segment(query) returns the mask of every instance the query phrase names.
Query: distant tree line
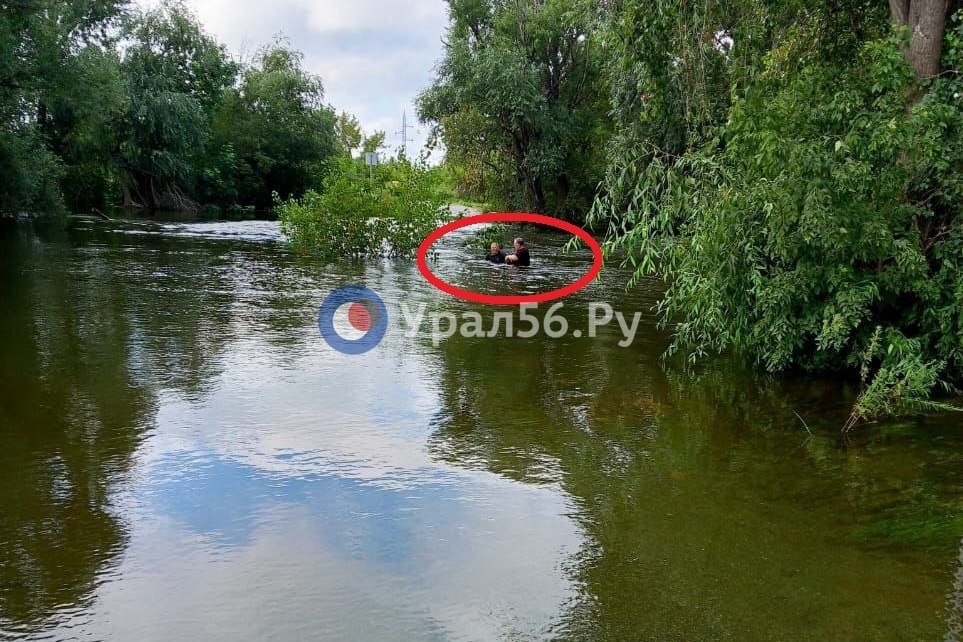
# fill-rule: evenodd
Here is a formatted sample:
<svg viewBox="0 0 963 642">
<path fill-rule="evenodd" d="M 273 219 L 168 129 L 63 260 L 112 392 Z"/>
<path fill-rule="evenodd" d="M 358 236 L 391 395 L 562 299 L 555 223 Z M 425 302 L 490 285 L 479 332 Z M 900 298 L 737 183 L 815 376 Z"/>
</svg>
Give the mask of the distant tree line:
<svg viewBox="0 0 963 642">
<path fill-rule="evenodd" d="M 0 0 L 0 212 L 7 214 L 68 209 L 85 211 L 119 205 L 147 210 L 249 207 L 261 209 L 272 207 L 274 194 L 287 199 L 322 183 L 329 160 L 367 144 L 377 147 L 383 140 L 383 132 L 365 141 L 357 119 L 325 104 L 321 79 L 304 68 L 302 54 L 280 40 L 261 47 L 250 61 L 237 61 L 175 0 L 150 10 L 136 10 L 124 0 Z"/>
<path fill-rule="evenodd" d="M 959 0 L 774 0 L 602 0 L 448 0 L 450 23 L 436 77 L 419 98 L 420 117 L 431 124 L 461 194 L 487 200 L 500 209 L 529 209 L 582 222 L 604 236 L 606 254 L 634 268 L 634 280 L 660 277 L 667 288 L 659 307 L 665 325 L 674 331 L 670 351 L 694 361 L 709 353 L 737 353 L 769 370 L 843 371 L 857 374 L 864 383 L 850 423 L 878 414 L 934 407 L 933 392 L 953 392 L 963 381 L 963 96 L 963 28 Z"/>
</svg>

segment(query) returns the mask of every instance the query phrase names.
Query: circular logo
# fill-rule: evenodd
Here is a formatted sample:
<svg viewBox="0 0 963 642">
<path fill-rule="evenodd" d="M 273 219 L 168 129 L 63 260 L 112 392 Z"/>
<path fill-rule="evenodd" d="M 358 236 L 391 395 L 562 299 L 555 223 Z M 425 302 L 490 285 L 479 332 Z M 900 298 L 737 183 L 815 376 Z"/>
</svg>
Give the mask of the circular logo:
<svg viewBox="0 0 963 642">
<path fill-rule="evenodd" d="M 386 333 L 388 322 L 387 309 L 380 297 L 371 289 L 360 286 L 345 286 L 330 293 L 321 305 L 318 318 L 318 325 L 322 336 L 332 348 L 346 354 L 356 355 L 365 353 L 377 346 Z"/>
</svg>

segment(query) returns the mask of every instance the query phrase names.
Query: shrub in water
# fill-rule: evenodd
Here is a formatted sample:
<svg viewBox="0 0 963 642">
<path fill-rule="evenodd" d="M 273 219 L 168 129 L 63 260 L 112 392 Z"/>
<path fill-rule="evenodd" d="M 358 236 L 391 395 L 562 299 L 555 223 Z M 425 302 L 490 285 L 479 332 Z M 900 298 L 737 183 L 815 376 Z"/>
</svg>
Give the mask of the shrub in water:
<svg viewBox="0 0 963 642">
<path fill-rule="evenodd" d="M 357 159 L 341 158 L 335 160 L 324 181 L 322 193 L 308 191 L 303 198 L 278 203 L 277 209 L 283 231 L 297 249 L 330 258 L 343 257 L 412 257 L 421 243 L 438 225 L 444 203 L 436 184 L 438 178 L 424 166 L 404 159 L 394 159 L 370 170 Z"/>
</svg>

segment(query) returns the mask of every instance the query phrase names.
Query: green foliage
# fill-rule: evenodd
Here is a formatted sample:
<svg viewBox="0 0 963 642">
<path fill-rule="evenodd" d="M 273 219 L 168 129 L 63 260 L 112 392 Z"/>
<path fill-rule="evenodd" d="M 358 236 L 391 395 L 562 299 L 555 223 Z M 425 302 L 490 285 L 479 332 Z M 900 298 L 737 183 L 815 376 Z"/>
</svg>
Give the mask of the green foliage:
<svg viewBox="0 0 963 642">
<path fill-rule="evenodd" d="M 192 186 L 197 177 L 195 161 L 208 142 L 213 111 L 227 88 L 233 85 L 238 66 L 230 60 L 224 47 L 207 34 L 181 3 L 165 2 L 160 7 L 133 15 L 126 26 L 128 45 L 124 51 L 121 67 L 131 103 L 122 123 L 124 137 L 119 150 L 128 203 L 141 205 L 152 211 L 159 208 L 188 209 L 196 206 L 183 190 Z"/>
<path fill-rule="evenodd" d="M 376 130 L 370 135 L 365 137 L 362 143 L 362 153 L 370 153 L 377 152 L 384 148 L 386 135 L 384 131 Z"/>
<path fill-rule="evenodd" d="M 181 1 L 170 0 L 152 9 L 123 12 L 125 3 L 107 0 L 33 1 L 0 6 L 0 194 L 0 210 L 8 212 L 51 210 L 64 200 L 69 207 L 83 210 L 122 203 L 147 209 L 200 209 L 199 203 L 213 204 L 223 210 L 238 206 L 270 208 L 274 191 L 285 197 L 301 195 L 308 187 L 321 185 L 326 160 L 344 149 L 336 135 L 334 112 L 324 104 L 321 80 L 303 69 L 301 54 L 278 42 L 261 50 L 252 65 L 243 67 L 229 57 L 224 46 L 207 34 Z"/>
<path fill-rule="evenodd" d="M 925 352 L 919 339 L 908 339 L 896 330 L 889 329 L 885 342 L 881 341 L 882 327 L 877 327 L 862 355 L 861 375 L 864 387 L 855 404 L 849 419 L 844 427 L 844 431 L 848 431 L 860 420 L 865 420 L 877 415 L 896 415 L 909 410 L 959 410 L 953 406 L 931 400 L 929 396 L 939 382 L 939 375 L 945 366 L 945 362 L 923 361 Z"/>
<path fill-rule="evenodd" d="M 492 243 L 498 243 L 505 253 L 511 253 L 512 247 L 512 242 L 515 237 L 522 235 L 519 226 L 515 226 L 504 223 L 492 223 L 485 226 L 465 239 L 463 245 L 466 247 L 474 248 L 479 252 L 488 252 Z"/>
<path fill-rule="evenodd" d="M 63 164 L 55 151 L 61 132 L 54 129 L 53 105 L 67 95 L 82 97 L 93 92 L 74 64 L 87 49 L 96 48 L 108 40 L 105 33 L 114 23 L 125 3 L 114 0 L 79 0 L 72 2 L 49 0 L 33 0 L 29 2 L 0 2 L 0 213 L 16 213 L 54 209 L 60 206 L 58 182 L 63 173 Z"/>
<path fill-rule="evenodd" d="M 362 140 L 362 132 L 360 124 L 356 117 L 344 111 L 336 118 L 335 129 L 337 137 L 343 151 L 350 155 L 361 146 Z"/>
<path fill-rule="evenodd" d="M 922 99 L 915 77 L 900 51 L 900 39 L 873 31 L 880 21 L 875 14 L 853 14 L 864 21 L 865 42 L 826 48 L 824 32 L 829 29 L 817 10 L 810 19 L 787 29 L 757 68 L 740 69 L 741 85 L 723 117 L 694 120 L 679 115 L 689 142 L 668 153 L 652 142 L 618 146 L 590 222 L 607 233 L 606 252 L 624 251 L 638 278 L 660 274 L 668 286 L 659 310 L 665 323 L 675 329 L 670 353 L 685 351 L 691 361 L 710 352 L 737 351 L 773 371 L 799 367 L 816 370 L 865 368 L 867 387 L 853 413 L 859 418 L 923 407 L 938 382 L 948 386 L 963 380 L 963 292 L 959 272 L 963 251 L 959 206 L 963 173 L 963 83 L 953 74 L 927 81 Z M 946 67 L 956 70 L 963 61 L 959 30 L 947 37 Z M 633 116 L 620 134 L 632 140 L 638 125 Z"/>
<path fill-rule="evenodd" d="M 445 164 L 430 167 L 429 171 L 433 174 L 433 179 L 436 185 L 436 192 L 446 203 L 453 204 L 459 202 L 452 174 L 449 169 Z"/>
<path fill-rule="evenodd" d="M 0 123 L 0 197 L 0 216 L 9 215 L 17 215 L 39 209 L 59 208 L 60 204 L 57 183 L 62 169 L 56 158 L 45 149 L 36 130 L 32 126 Z"/>
<path fill-rule="evenodd" d="M 369 171 L 360 160 L 341 157 L 332 162 L 320 193 L 309 190 L 301 200 L 292 199 L 278 203 L 277 209 L 284 231 L 296 248 L 328 258 L 349 257 L 411 257 L 420 244 L 436 227 L 440 218 L 443 202 L 438 193 L 436 175 L 423 166 L 399 159 L 374 167 L 369 179 Z"/>
<path fill-rule="evenodd" d="M 600 69 L 602 44 L 595 36 L 602 9 L 591 0 L 528 0 L 512 3 L 489 0 L 450 0 L 450 23 L 446 51 L 434 82 L 419 98 L 420 119 L 434 123 L 446 149 L 447 161 L 465 175 L 459 181 L 461 195 L 496 200 L 499 207 L 530 209 L 580 219 L 589 205 L 598 180 L 607 129 Z"/>
<path fill-rule="evenodd" d="M 83 211 L 93 207 L 106 207 L 110 197 L 115 203 L 119 196 L 115 163 L 115 155 L 121 143 L 119 124 L 130 107 L 119 56 L 112 46 L 101 46 L 90 44 L 64 62 L 75 81 L 59 84 L 48 92 L 47 99 L 51 121 L 47 126 L 48 144 L 63 162 L 64 170 L 60 189 L 69 208 Z"/>
<path fill-rule="evenodd" d="M 306 71 L 303 66 L 303 55 L 278 42 L 260 50 L 252 65 L 244 69 L 239 86 L 228 90 L 214 117 L 212 151 L 203 166 L 218 170 L 214 175 L 205 175 L 202 187 L 208 195 L 206 199 L 226 205 L 238 202 L 265 209 L 272 206 L 274 192 L 284 199 L 302 195 L 308 188 L 320 186 L 326 160 L 343 150 L 337 131 L 339 120 L 331 109 L 323 104 L 323 85 L 319 77 Z"/>
</svg>

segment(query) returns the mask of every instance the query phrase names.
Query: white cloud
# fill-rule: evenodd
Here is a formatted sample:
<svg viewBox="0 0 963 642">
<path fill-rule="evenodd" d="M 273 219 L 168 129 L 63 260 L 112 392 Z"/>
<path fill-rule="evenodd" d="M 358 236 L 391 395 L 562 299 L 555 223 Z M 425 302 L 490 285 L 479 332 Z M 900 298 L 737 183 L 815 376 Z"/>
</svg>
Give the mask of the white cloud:
<svg viewBox="0 0 963 642">
<path fill-rule="evenodd" d="M 310 26 L 321 34 L 343 31 L 354 33 L 369 32 L 432 34 L 438 24 L 444 24 L 446 14 L 443 2 L 432 0 L 417 0 L 413 2 L 406 2 L 379 0 L 357 0 L 353 1 L 337 0 L 307 0 L 297 3 L 304 5 L 308 11 Z"/>
</svg>

